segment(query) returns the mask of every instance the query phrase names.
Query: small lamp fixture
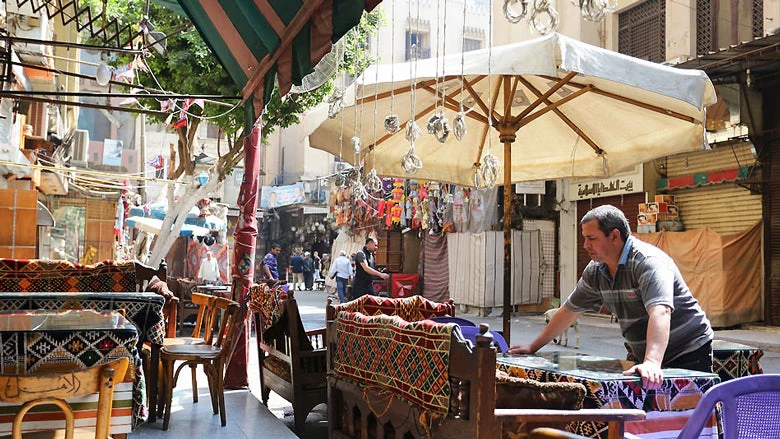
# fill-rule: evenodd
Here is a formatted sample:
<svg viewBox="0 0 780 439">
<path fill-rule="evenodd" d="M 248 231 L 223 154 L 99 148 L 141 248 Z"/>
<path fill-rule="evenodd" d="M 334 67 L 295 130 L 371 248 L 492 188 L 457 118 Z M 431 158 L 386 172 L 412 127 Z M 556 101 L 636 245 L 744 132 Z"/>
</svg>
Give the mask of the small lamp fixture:
<svg viewBox="0 0 780 439">
<path fill-rule="evenodd" d="M 109 83 L 113 76 L 113 72 L 111 68 L 107 64 L 105 60 L 105 55 L 101 54 L 101 60 L 99 65 L 96 71 L 95 78 L 96 82 L 101 86 L 105 86 Z"/>
</svg>

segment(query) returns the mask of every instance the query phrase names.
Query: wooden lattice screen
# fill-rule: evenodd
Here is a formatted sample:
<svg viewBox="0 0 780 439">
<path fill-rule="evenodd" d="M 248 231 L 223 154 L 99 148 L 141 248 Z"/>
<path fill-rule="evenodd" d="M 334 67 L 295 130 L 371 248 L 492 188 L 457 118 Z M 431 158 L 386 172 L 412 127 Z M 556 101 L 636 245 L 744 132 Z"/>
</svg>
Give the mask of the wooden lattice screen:
<svg viewBox="0 0 780 439">
<path fill-rule="evenodd" d="M 665 38 L 665 0 L 648 0 L 619 14 L 618 52 L 624 54 L 658 63 L 666 61 Z"/>
<path fill-rule="evenodd" d="M 729 21 L 724 21 L 721 14 L 719 20 L 715 20 L 717 13 L 723 8 L 730 12 L 732 7 L 731 1 L 713 0 L 696 0 L 696 45 L 697 55 L 703 55 L 731 45 L 740 43 L 749 36 L 741 33 L 735 29 L 751 26 L 750 37 L 759 38 L 763 36 L 764 30 L 763 23 L 764 19 L 763 14 L 763 0 L 750 0 L 749 6 L 752 23 L 736 23 Z M 730 41 L 724 41 L 722 36 L 720 42 L 715 35 L 719 33 L 718 27 L 729 26 L 734 29 L 729 31 L 732 36 Z M 747 3 L 742 3 L 741 7 L 737 1 L 738 8 L 748 8 Z"/>
</svg>

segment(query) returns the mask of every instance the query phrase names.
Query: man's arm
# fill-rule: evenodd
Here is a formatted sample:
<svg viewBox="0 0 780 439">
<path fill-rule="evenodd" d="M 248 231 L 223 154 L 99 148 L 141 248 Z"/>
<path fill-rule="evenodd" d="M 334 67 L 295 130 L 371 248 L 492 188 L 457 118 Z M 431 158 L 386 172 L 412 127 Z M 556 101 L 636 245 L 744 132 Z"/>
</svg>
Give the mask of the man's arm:
<svg viewBox="0 0 780 439">
<path fill-rule="evenodd" d="M 365 260 L 361 262 L 361 265 L 366 272 L 374 276 L 376 276 L 386 280 L 390 276 L 386 273 L 382 273 L 372 268 L 368 265 L 367 260 L 366 262 Z"/>
<path fill-rule="evenodd" d="M 270 269 L 268 265 L 264 263 L 263 264 L 263 269 L 265 274 L 265 278 L 268 279 L 273 279 L 273 277 L 270 271 Z"/>
<path fill-rule="evenodd" d="M 639 373 L 642 378 L 643 386 L 649 389 L 656 389 L 660 388 L 663 380 L 663 373 L 661 367 L 668 343 L 670 331 L 671 313 L 671 309 L 665 305 L 652 306 L 648 311 L 649 317 L 647 332 L 646 349 L 643 363 L 636 365 L 624 372 L 625 376 Z"/>
<path fill-rule="evenodd" d="M 545 328 L 530 345 L 522 345 L 512 346 L 507 352 L 513 354 L 534 353 L 550 342 L 554 338 L 563 332 L 567 328 L 574 323 L 580 314 L 570 310 L 565 306 L 561 306 L 550 321 Z"/>
</svg>

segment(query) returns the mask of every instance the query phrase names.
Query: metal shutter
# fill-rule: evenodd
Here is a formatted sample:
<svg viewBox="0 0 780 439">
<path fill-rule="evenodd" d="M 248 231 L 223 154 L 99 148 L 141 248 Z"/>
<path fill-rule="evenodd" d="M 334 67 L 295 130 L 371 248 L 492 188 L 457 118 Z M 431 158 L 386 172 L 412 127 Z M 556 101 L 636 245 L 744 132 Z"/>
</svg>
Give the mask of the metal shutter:
<svg viewBox="0 0 780 439">
<path fill-rule="evenodd" d="M 679 209 L 681 219 L 686 230 L 703 228 L 708 226 L 718 233 L 723 234 L 729 234 L 742 232 L 762 219 L 762 200 L 761 195 L 752 194 L 749 190 L 733 184 L 721 184 L 677 191 L 673 193 L 675 197 L 675 202 Z"/>
</svg>

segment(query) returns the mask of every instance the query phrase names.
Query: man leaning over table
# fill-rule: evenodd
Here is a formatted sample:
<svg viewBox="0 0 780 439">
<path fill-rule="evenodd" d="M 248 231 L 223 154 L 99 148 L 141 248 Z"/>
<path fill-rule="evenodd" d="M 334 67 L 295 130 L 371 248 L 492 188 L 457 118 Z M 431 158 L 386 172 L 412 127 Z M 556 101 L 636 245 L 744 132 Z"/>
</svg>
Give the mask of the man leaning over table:
<svg viewBox="0 0 780 439">
<path fill-rule="evenodd" d="M 574 290 L 545 328 L 530 345 L 518 345 L 509 349 L 509 353 L 534 353 L 572 324 L 584 312 L 598 312 L 603 305 L 618 317 L 622 334 L 638 360 L 637 364 L 624 372 L 625 375 L 639 374 L 645 387 L 649 389 L 660 388 L 663 378 L 662 368 L 680 368 L 708 372 L 712 372 L 712 348 L 713 330 L 701 307 L 691 293 L 674 261 L 665 253 L 656 247 L 632 237 L 628 222 L 623 212 L 610 204 L 591 209 L 580 221 L 585 248 L 591 259 Z"/>
</svg>

